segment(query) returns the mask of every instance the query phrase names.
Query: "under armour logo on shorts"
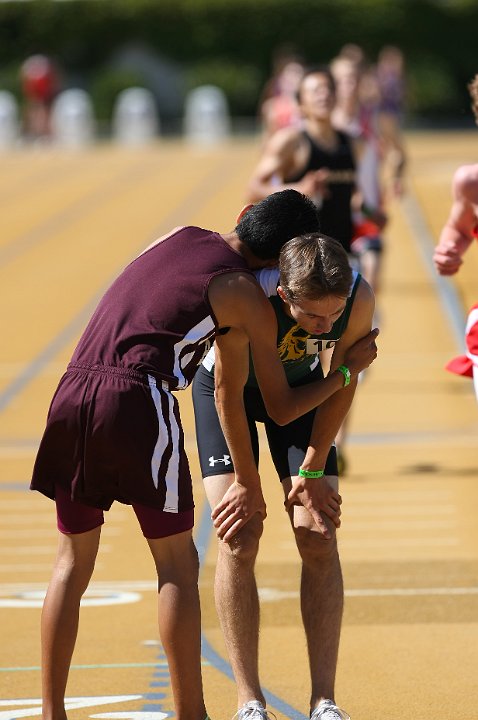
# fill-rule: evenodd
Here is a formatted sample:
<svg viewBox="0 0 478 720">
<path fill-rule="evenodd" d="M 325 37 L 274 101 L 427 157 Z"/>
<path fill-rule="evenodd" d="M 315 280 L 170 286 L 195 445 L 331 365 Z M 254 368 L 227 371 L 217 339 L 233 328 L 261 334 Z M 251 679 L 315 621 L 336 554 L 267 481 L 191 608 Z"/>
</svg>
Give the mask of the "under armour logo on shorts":
<svg viewBox="0 0 478 720">
<path fill-rule="evenodd" d="M 213 466 L 217 463 L 222 463 L 226 466 L 231 464 L 230 456 L 225 454 L 224 454 L 222 458 L 215 459 L 212 455 L 209 459 L 209 463 L 210 467 L 215 467 Z"/>
</svg>

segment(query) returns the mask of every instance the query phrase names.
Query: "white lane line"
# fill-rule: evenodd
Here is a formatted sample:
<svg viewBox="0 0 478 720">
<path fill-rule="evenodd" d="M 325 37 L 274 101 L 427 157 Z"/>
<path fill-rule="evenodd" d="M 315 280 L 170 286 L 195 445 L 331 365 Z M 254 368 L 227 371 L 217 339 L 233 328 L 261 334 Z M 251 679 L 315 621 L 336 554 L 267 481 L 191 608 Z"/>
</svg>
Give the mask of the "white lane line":
<svg viewBox="0 0 478 720">
<path fill-rule="evenodd" d="M 433 237 L 426 219 L 417 199 L 412 192 L 408 191 L 401 201 L 405 216 L 410 227 L 417 247 L 421 254 L 421 258 L 431 280 L 435 285 L 439 299 L 441 303 L 457 346 L 462 353 L 465 348 L 464 334 L 465 326 L 465 317 L 464 310 L 457 291 L 450 279 L 442 277 L 437 273 L 432 260 L 432 253 L 437 240 Z"/>
<path fill-rule="evenodd" d="M 135 603 L 140 601 L 142 597 L 140 593 L 128 591 L 124 591 L 96 590 L 88 589 L 82 597 L 80 603 L 82 607 L 93 607 Z M 0 597 L 0 608 L 38 608 L 42 606 L 45 598 L 46 590 L 38 591 L 29 590 L 22 593 L 18 593 L 14 596 Z"/>
<path fill-rule="evenodd" d="M 13 708 L 9 710 L 0 711 L 0 720 L 16 720 L 19 718 L 25 718 L 42 715 L 41 699 L 16 699 L 12 700 L 0 700 L 0 706 Z M 84 710 L 84 708 L 90 708 L 141 699 L 143 695 L 129 695 L 121 696 L 116 696 L 79 697 L 69 698 L 65 698 L 65 710 L 68 711 L 79 709 L 83 709 L 82 717 L 87 717 L 89 712 Z M 124 716 L 135 718 L 135 720 L 139 720 L 134 713 Z M 144 717 L 140 720 L 153 720 L 151 717 L 147 718 Z M 154 720 L 164 720 L 164 717 L 159 717 Z M 162 712 L 157 715 L 165 715 Z"/>
<path fill-rule="evenodd" d="M 421 588 L 369 588 L 345 589 L 345 598 L 372 598 L 397 597 L 469 596 L 478 595 L 478 587 L 474 586 L 470 587 L 443 587 Z M 275 588 L 265 587 L 259 589 L 259 594 L 261 602 L 265 603 L 298 598 L 300 594 L 299 591 L 285 591 Z"/>
<path fill-rule="evenodd" d="M 345 590 L 345 595 L 351 597 L 415 596 L 462 596 L 478 594 L 478 586 L 454 587 L 437 586 L 439 587 L 401 587 L 351 588 Z M 89 590 L 94 591 L 115 591 L 119 592 L 134 591 L 140 592 L 157 591 L 157 583 L 150 580 L 137 580 L 125 581 L 107 581 L 91 583 Z M 0 594 L 4 597 L 10 594 L 14 594 L 36 590 L 46 592 L 47 583 L 1 583 L 0 588 Z M 278 588 L 263 587 L 259 589 L 261 596 L 265 599 L 273 597 L 284 598 L 290 597 L 295 592 L 294 598 L 298 596 L 298 591 L 286 591 Z"/>
</svg>

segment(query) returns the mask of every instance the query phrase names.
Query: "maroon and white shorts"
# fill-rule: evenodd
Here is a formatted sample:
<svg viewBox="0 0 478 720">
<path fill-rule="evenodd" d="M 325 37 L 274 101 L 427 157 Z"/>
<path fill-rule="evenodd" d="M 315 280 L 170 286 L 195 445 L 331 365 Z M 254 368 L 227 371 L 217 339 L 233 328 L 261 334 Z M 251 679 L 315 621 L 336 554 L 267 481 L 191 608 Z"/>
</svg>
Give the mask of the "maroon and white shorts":
<svg viewBox="0 0 478 720">
<path fill-rule="evenodd" d="M 69 365 L 52 400 L 43 437 L 37 454 L 31 487 L 54 499 L 57 485 L 65 491 L 72 501 L 101 510 L 108 510 L 114 501 L 143 506 L 178 516 L 178 533 L 184 530 L 184 513 L 191 515 L 194 507 L 190 471 L 184 448 L 184 439 L 177 400 L 165 384 L 151 376 L 127 368 Z"/>
</svg>

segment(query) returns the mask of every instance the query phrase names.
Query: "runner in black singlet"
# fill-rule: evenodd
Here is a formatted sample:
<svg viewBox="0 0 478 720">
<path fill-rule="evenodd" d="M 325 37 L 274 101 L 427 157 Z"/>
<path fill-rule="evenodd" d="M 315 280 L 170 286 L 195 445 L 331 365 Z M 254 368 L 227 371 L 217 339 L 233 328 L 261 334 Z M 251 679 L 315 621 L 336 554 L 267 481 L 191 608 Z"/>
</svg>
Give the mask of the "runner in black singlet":
<svg viewBox="0 0 478 720">
<path fill-rule="evenodd" d="M 337 131 L 336 136 L 337 142 L 333 148 L 328 149 L 320 145 L 308 131 L 304 129 L 303 137 L 310 147 L 308 164 L 297 174 L 284 178 L 284 184 L 292 185 L 303 179 L 308 172 L 323 169 L 327 171 L 327 178 L 326 190 L 323 196 L 319 201 L 321 231 L 339 240 L 347 253 L 350 253 L 350 247 L 353 234 L 353 227 L 351 207 L 352 197 L 355 187 L 355 162 L 350 141 L 345 133 Z"/>
<path fill-rule="evenodd" d="M 354 151 L 348 136 L 334 128 L 332 122 L 332 113 L 335 103 L 335 84 L 329 69 L 325 66 L 308 71 L 302 79 L 298 93 L 299 105 L 303 118 L 303 128 L 286 128 L 275 133 L 267 143 L 249 184 L 249 197 L 254 202 L 279 189 L 288 188 L 296 189 L 312 198 L 319 207 L 321 231 L 340 241 L 345 250 L 349 253 L 353 232 L 351 199 L 355 188 L 355 164 Z"/>
</svg>

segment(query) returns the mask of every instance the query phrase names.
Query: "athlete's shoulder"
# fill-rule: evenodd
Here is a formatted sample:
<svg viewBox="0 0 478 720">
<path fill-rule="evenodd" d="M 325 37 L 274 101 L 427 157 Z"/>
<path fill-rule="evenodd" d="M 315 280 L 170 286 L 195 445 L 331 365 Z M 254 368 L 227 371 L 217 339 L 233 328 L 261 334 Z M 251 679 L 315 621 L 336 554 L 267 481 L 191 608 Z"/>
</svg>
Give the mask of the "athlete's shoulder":
<svg viewBox="0 0 478 720">
<path fill-rule="evenodd" d="M 147 252 L 164 241 L 170 238 L 187 229 L 185 226 L 177 226 L 169 232 L 161 236 L 148 245 L 140 254 L 141 256 Z"/>
<path fill-rule="evenodd" d="M 453 179 L 453 188 L 456 194 L 465 196 L 469 201 L 475 204 L 478 200 L 478 164 L 461 165 L 455 172 Z"/>
<path fill-rule="evenodd" d="M 265 301 L 265 295 L 259 284 L 251 271 L 245 270 L 234 270 L 219 274 L 211 279 L 208 290 L 208 295 L 210 302 L 221 302 L 229 304 L 234 303 L 242 306 L 254 301 L 258 298 Z"/>
<path fill-rule="evenodd" d="M 375 305 L 375 297 L 373 289 L 367 281 L 362 276 L 358 276 L 356 283 L 356 289 L 352 296 L 351 319 L 352 321 L 364 316 L 368 316 L 373 312 Z"/>
<path fill-rule="evenodd" d="M 296 148 L 305 139 L 304 132 L 301 128 L 293 127 L 286 127 L 278 130 L 268 139 L 265 152 L 275 152 L 282 151 L 282 152 Z"/>
<path fill-rule="evenodd" d="M 224 326 L 238 327 L 253 321 L 256 317 L 258 321 L 270 312 L 270 305 L 262 289 L 251 272 L 236 271 L 219 275 L 212 279 L 208 291 L 208 298 L 216 316 L 219 327 Z"/>
<path fill-rule="evenodd" d="M 374 300 L 374 294 L 373 290 L 371 286 L 368 282 L 363 276 L 359 275 L 357 279 L 356 297 L 365 300 L 370 300 L 370 299 Z"/>
</svg>

